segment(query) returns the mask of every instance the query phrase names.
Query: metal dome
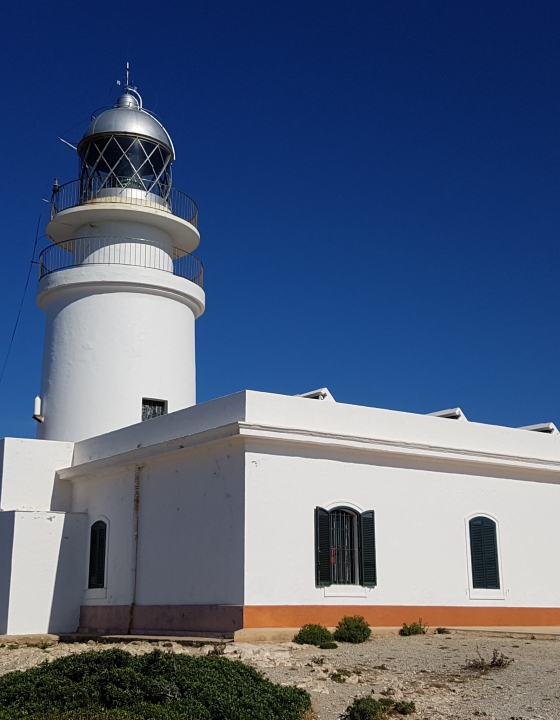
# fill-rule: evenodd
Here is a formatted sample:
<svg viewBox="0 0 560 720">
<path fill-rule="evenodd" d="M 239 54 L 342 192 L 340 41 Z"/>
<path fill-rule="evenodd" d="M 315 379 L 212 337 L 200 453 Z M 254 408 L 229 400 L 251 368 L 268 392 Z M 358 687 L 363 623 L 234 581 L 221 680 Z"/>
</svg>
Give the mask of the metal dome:
<svg viewBox="0 0 560 720">
<path fill-rule="evenodd" d="M 140 137 L 155 141 L 167 147 L 171 152 L 172 156 L 171 161 L 175 159 L 174 147 L 171 138 L 161 123 L 152 115 L 141 107 L 135 96 L 129 93 L 127 89 L 113 108 L 106 111 L 94 118 L 86 130 L 78 146 L 78 150 L 80 154 L 84 144 L 94 136 L 120 135 Z"/>
</svg>

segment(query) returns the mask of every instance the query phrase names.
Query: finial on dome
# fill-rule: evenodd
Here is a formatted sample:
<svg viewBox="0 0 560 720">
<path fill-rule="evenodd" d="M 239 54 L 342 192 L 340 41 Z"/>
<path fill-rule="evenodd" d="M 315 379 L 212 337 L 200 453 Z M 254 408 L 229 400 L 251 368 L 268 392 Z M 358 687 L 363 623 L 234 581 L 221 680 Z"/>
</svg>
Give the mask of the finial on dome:
<svg viewBox="0 0 560 720">
<path fill-rule="evenodd" d="M 133 95 L 127 92 L 125 92 L 117 101 L 115 105 L 116 108 L 126 108 L 139 109 L 139 102 L 137 98 Z"/>
</svg>

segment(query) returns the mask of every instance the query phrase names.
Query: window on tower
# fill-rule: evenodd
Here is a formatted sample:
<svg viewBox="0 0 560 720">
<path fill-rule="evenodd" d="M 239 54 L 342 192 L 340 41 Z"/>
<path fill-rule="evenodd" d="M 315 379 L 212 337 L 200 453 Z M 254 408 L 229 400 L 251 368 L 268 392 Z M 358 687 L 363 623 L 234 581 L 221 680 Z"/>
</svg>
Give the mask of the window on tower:
<svg viewBox="0 0 560 720">
<path fill-rule="evenodd" d="M 167 401 L 161 400 L 143 398 L 142 403 L 142 421 L 144 421 L 167 414 Z"/>
</svg>

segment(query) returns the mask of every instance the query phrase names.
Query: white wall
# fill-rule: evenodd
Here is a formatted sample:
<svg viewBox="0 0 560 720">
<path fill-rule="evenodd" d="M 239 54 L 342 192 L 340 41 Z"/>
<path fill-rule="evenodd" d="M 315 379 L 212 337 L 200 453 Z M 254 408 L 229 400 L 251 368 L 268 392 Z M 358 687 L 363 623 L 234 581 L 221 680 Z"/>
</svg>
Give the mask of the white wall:
<svg viewBox="0 0 560 720">
<path fill-rule="evenodd" d="M 79 515 L 54 512 L 35 512 L 14 512 L 15 520 L 9 589 L 9 600 L 8 615 L 5 632 L 9 634 L 31 634 L 73 632 L 77 630 L 79 620 L 80 594 L 79 569 L 83 555 L 85 518 Z"/>
<path fill-rule="evenodd" d="M 172 461 L 156 463 L 142 468 L 139 527 L 139 551 L 137 604 L 145 605 L 243 604 L 244 508 L 244 458 L 241 449 L 214 447 L 183 455 L 175 455 Z"/>
<path fill-rule="evenodd" d="M 81 596 L 80 604 L 95 605 L 129 605 L 132 601 L 134 538 L 133 510 L 134 506 L 134 467 L 125 467 L 100 475 L 94 475 L 81 479 L 73 484 L 73 511 L 86 514 L 86 541 L 81 559 L 78 574 Z M 98 519 L 103 519 L 108 525 L 106 569 L 107 592 L 88 591 L 89 547 L 90 527 Z"/>
<path fill-rule="evenodd" d="M 88 476 L 74 482 L 73 511 L 87 513 L 88 529 L 97 518 L 107 520 L 109 528 L 107 551 L 107 590 L 105 598 L 100 593 L 87 591 L 87 549 L 82 563 L 83 605 L 127 605 L 131 603 L 134 565 L 134 494 L 135 472 L 139 473 L 138 554 L 136 588 L 136 605 L 243 604 L 244 458 L 240 449 L 212 448 L 212 450 L 176 453 L 161 461 L 145 464 L 138 471 L 133 467 L 124 467 L 99 475 Z"/>
<path fill-rule="evenodd" d="M 300 450 L 293 455 L 254 452 L 247 455 L 246 511 L 246 564 L 245 601 L 247 605 L 318 604 L 429 605 L 493 605 L 555 607 L 560 597 L 560 575 L 551 569 L 560 566 L 560 525 L 557 521 L 557 510 L 560 505 L 560 485 L 387 466 L 309 457 Z M 378 587 L 365 591 L 365 597 L 324 597 L 330 592 L 315 586 L 314 507 L 321 506 L 329 509 L 337 505 L 348 505 L 361 511 L 374 509 L 376 520 Z M 501 555 L 501 580 L 503 593 L 479 593 L 480 599 L 471 599 L 467 558 L 466 519 L 476 514 L 488 514 L 497 520 Z"/>
<path fill-rule="evenodd" d="M 53 508 L 53 496 L 64 505 L 68 498 L 61 499 L 60 487 L 55 494 L 55 485 L 68 484 L 55 481 L 56 470 L 72 465 L 73 444 L 65 442 L 45 441 L 17 438 L 3 438 L 0 442 L 0 510 L 49 510 Z M 70 488 L 66 488 L 66 497 Z"/>
</svg>

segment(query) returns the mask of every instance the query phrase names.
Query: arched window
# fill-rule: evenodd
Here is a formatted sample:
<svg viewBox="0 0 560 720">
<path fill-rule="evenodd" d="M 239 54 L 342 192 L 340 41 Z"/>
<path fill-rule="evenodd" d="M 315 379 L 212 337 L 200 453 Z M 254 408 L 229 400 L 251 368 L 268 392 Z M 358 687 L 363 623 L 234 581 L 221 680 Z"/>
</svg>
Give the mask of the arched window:
<svg viewBox="0 0 560 720">
<path fill-rule="evenodd" d="M 90 539 L 89 572 L 88 589 L 97 589 L 105 587 L 105 565 L 106 549 L 107 525 L 103 520 L 98 520 L 91 525 Z"/>
<path fill-rule="evenodd" d="M 500 584 L 496 524 L 491 518 L 480 516 L 471 519 L 469 523 L 469 530 L 473 589 L 500 589 Z"/>
<path fill-rule="evenodd" d="M 316 586 L 343 585 L 359 585 L 373 587 L 377 584 L 376 565 L 374 511 L 369 511 L 359 514 L 347 508 L 335 508 L 330 511 L 317 507 L 315 511 L 316 559 Z"/>
</svg>

